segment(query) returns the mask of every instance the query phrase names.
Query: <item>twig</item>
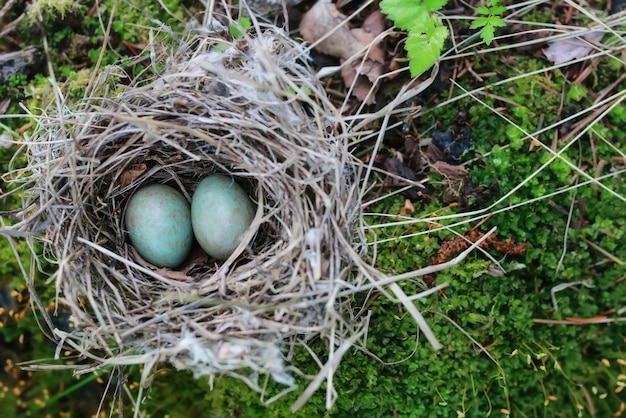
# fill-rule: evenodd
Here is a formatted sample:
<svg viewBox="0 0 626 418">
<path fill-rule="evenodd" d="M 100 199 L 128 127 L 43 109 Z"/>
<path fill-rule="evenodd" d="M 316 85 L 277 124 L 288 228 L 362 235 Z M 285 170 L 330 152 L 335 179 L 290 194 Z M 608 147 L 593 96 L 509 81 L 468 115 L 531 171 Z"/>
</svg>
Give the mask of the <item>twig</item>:
<svg viewBox="0 0 626 418">
<path fill-rule="evenodd" d="M 559 325 L 579 325 L 598 324 L 618 322 L 622 322 L 626 321 L 626 318 L 622 317 L 614 318 L 608 318 L 605 316 L 600 316 L 592 318 L 567 318 L 564 320 L 535 319 L 533 319 L 533 322 L 537 323 Z"/>
</svg>

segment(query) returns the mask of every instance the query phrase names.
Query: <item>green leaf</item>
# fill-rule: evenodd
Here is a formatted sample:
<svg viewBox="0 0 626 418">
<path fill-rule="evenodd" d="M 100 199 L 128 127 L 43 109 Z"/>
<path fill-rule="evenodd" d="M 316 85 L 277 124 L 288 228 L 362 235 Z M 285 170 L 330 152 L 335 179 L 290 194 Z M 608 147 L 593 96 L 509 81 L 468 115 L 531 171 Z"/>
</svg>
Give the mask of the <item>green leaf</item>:
<svg viewBox="0 0 626 418">
<path fill-rule="evenodd" d="M 234 39 L 242 39 L 245 33 L 252 25 L 251 19 L 246 17 L 243 17 L 229 26 L 229 31 L 231 35 Z"/>
<path fill-rule="evenodd" d="M 502 18 L 494 16 L 489 18 L 490 25 L 496 27 L 502 27 L 506 26 L 506 23 Z"/>
<path fill-rule="evenodd" d="M 488 24 L 489 24 L 489 19 L 485 17 L 478 17 L 480 18 L 476 18 L 472 23 L 470 27 L 470 29 L 476 29 L 484 26 Z"/>
<path fill-rule="evenodd" d="M 483 15 L 487 15 L 491 14 L 491 9 L 487 7 L 483 6 L 476 8 L 476 12 Z"/>
<path fill-rule="evenodd" d="M 408 31 L 408 38 L 405 44 L 405 49 L 410 62 L 409 66 L 411 74 L 414 78 L 420 75 L 434 64 L 439 57 L 444 44 L 448 36 L 448 32 L 439 19 L 433 12 L 440 9 L 446 4 L 448 0 L 381 0 L 380 5 L 381 11 L 391 19 L 396 27 Z"/>
<path fill-rule="evenodd" d="M 447 3 L 447 0 L 424 0 L 423 3 L 428 9 L 430 11 L 437 11 L 444 7 Z"/>
<path fill-rule="evenodd" d="M 497 6 L 499 7 L 493 7 L 492 6 L 490 15 L 502 15 L 507 10 L 506 7 L 502 6 Z"/>
<path fill-rule="evenodd" d="M 482 30 L 481 31 L 481 37 L 485 44 L 490 45 L 493 39 L 495 34 L 495 30 L 493 26 L 488 24 L 488 25 L 484 26 Z"/>
<path fill-rule="evenodd" d="M 441 25 L 437 27 L 433 23 L 431 30 L 421 32 L 411 31 L 405 44 L 405 48 L 410 61 L 409 64 L 410 72 L 412 77 L 417 77 L 430 68 L 437 60 L 440 56 L 445 42 L 448 36 L 448 30 Z"/>
<path fill-rule="evenodd" d="M 380 3 L 380 10 L 393 21 L 395 26 L 403 30 L 409 30 L 414 27 L 419 23 L 424 22 L 429 17 L 428 8 L 419 1 L 417 0 L 382 0 Z"/>
</svg>

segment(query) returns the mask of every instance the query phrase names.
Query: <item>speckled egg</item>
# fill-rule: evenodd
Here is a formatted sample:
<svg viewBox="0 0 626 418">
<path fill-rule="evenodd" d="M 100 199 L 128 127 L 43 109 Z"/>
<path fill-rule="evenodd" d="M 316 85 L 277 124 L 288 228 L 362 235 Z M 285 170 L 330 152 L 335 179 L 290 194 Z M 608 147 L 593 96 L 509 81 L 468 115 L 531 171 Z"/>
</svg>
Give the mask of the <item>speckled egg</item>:
<svg viewBox="0 0 626 418">
<path fill-rule="evenodd" d="M 174 188 L 158 184 L 152 184 L 139 189 L 130 199 L 126 208 L 125 221 L 130 240 L 140 255 L 149 262 L 159 267 L 175 267 L 181 264 L 189 253 L 193 244 L 193 233 L 191 225 L 191 218 L 190 205 L 182 194 Z"/>
<path fill-rule="evenodd" d="M 240 243 L 242 235 L 248 230 L 254 217 L 255 209 L 251 201 L 242 187 L 229 177 L 218 175 L 212 175 L 200 181 L 193 196 L 191 207 L 191 217 L 194 235 L 199 244 L 207 254 L 219 260 L 223 260 L 229 257 Z"/>
</svg>

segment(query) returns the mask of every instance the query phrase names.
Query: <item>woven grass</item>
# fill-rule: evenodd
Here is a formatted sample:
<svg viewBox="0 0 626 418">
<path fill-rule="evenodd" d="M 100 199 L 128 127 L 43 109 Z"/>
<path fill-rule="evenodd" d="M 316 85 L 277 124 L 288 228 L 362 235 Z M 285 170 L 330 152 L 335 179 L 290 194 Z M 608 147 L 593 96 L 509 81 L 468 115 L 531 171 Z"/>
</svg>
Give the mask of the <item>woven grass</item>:
<svg viewBox="0 0 626 418">
<path fill-rule="evenodd" d="M 83 355 L 96 361 L 97 367 L 116 364 L 167 362 L 200 375 L 220 373 L 237 374 L 256 387 L 249 371 L 269 373 L 278 381 L 292 386 L 293 380 L 280 351 L 295 336 L 336 335 L 343 320 L 341 304 L 335 304 L 338 292 L 353 288 L 350 254 L 342 248 L 356 244 L 355 224 L 360 206 L 355 189 L 358 167 L 346 147 L 351 142 L 306 62 L 303 48 L 273 26 L 259 26 L 256 36 L 234 40 L 228 34 L 228 26 L 215 22 L 211 33 L 194 36 L 159 61 L 166 67 L 152 82 L 130 86 L 112 97 L 89 97 L 76 110 L 60 107 L 61 113 L 44 118 L 30 144 L 33 188 L 28 193 L 49 225 L 43 238 L 45 249 L 59 267 L 53 278 L 62 305 L 69 309 L 76 328 L 71 334 L 55 331 Z M 169 184 L 190 198 L 198 181 L 214 172 L 230 176 L 245 188 L 257 208 L 254 221 L 235 253 L 222 263 L 197 250 L 178 270 L 157 268 L 142 260 L 129 242 L 123 221 L 126 202 L 135 190 L 149 183 Z M 94 91 L 104 92 L 118 74 L 112 68 L 100 78 Z"/>
<path fill-rule="evenodd" d="M 462 260 L 479 242 L 449 263 L 390 277 L 374 268 L 376 249 L 368 248 L 363 217 L 364 201 L 378 169 L 355 158 L 349 149 L 362 141 L 374 139 L 377 153 L 391 116 L 404 112 L 400 106 L 425 88 L 432 80 L 404 86 L 395 99 L 374 113 L 345 118 L 330 100 L 307 61 L 308 50 L 277 27 L 256 22 L 251 32 L 236 40 L 229 33 L 232 18 L 209 18 L 209 29 L 194 33 L 170 50 L 164 50 L 150 63 L 153 79 L 139 78 L 121 87 L 125 75 L 119 67 L 106 67 L 92 82 L 82 103 L 66 107 L 61 90 L 53 82 L 53 105 L 43 111 L 34 134 L 24 141 L 30 159 L 23 178 L 25 219 L 14 226 L 21 236 L 30 231 L 56 269 L 50 280 L 58 294 L 57 306 L 70 311 L 74 329 L 70 332 L 55 328 L 42 304 L 34 297 L 59 343 L 59 347 L 70 347 L 87 360 L 75 369 L 81 374 L 109 366 L 143 365 L 143 386 L 149 385 L 151 375 L 161 363 L 191 371 L 197 376 L 227 374 L 242 379 L 255 390 L 264 391 L 258 376 L 269 374 L 289 391 L 295 389 L 295 376 L 304 374 L 288 361 L 295 345 L 304 345 L 320 368 L 292 409 L 298 409 L 326 379 L 328 408 L 335 399 L 331 377 L 350 346 L 364 345 L 370 313 L 351 306 L 352 294 L 377 290 L 391 300 L 402 303 L 435 348 L 440 346 L 413 303 L 426 294 L 406 296 L 396 283 L 448 267 Z M 132 193 L 146 184 L 159 183 L 175 187 L 190 200 L 198 181 L 215 172 L 231 177 L 245 188 L 256 207 L 256 217 L 235 252 L 226 261 L 213 260 L 198 248 L 178 269 L 157 268 L 144 261 L 133 248 L 124 227 L 124 208 Z M 324 359 L 307 346 L 312 339 L 326 341 L 327 352 Z M 372 125 L 381 126 L 380 131 L 366 131 Z M 30 272 L 30 289 L 36 276 Z"/>
</svg>

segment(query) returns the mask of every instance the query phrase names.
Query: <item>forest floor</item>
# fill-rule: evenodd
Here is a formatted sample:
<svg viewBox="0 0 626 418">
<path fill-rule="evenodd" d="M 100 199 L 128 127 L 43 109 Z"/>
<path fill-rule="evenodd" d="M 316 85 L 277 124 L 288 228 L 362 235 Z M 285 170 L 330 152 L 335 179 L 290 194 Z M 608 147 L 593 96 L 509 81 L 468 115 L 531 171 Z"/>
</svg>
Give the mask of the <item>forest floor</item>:
<svg viewBox="0 0 626 418">
<path fill-rule="evenodd" d="M 470 25 L 479 16 L 480 1 L 448 1 L 438 14 L 449 33 L 436 66 L 417 78 L 410 76 L 405 48 L 406 33 L 394 28 L 376 2 L 344 1 L 337 4 L 308 0 L 266 13 L 294 37 L 318 45 L 310 51 L 313 66 L 326 74 L 321 79 L 329 98 L 346 117 L 379 111 L 410 83 L 421 83 L 423 89 L 388 120 L 381 144 L 373 137 L 354 146 L 354 155 L 381 173 L 365 207 L 369 243 L 376 248 L 376 267 L 397 274 L 449 261 L 497 226 L 497 231 L 459 265 L 400 284 L 407 295 L 446 284 L 444 288 L 416 302 L 444 349 L 436 353 L 420 336 L 414 321 L 401 306 L 379 296 L 370 297 L 365 308 L 373 311 L 365 350 L 354 350 L 344 358 L 333 379 L 338 398 L 330 411 L 325 411 L 326 393 L 316 393 L 295 416 L 419 416 L 607 417 L 626 413 L 626 196 L 626 16 L 621 1 L 547 1 L 503 2 L 505 27 L 498 27 L 489 46 Z M 193 0 L 68 2 L 62 1 L 8 1 L 0 9 L 0 159 L 3 169 L 2 227 L 10 225 L 20 200 L 10 193 L 9 170 L 25 158 L 19 143 L 36 128 L 36 121 L 24 112 L 42 107 L 52 73 L 70 101 L 79 101 L 92 74 L 111 64 L 122 64 L 131 78 L 149 69 L 151 42 L 172 40 L 162 24 L 183 37 L 191 19 L 207 10 L 207 5 Z M 105 416 L 120 407 L 107 372 L 77 377 L 69 371 L 21 371 L 15 364 L 53 358 L 55 347 L 41 332 L 24 284 L 22 266 L 31 266 L 26 243 L 10 237 L 0 243 L 0 363 L 0 409 L 12 416 Z M 146 417 L 226 416 L 288 416 L 298 390 L 267 405 L 241 382 L 223 375 L 210 382 L 164 368 L 158 372 L 140 407 L 132 407 L 141 371 L 133 367 L 124 374 L 126 409 Z M 331 71 L 368 45 L 374 45 L 366 66 L 343 65 L 343 70 Z M 307 353 L 293 353 L 290 360 L 306 373 L 315 374 Z M 39 297 L 53 310 L 54 287 L 42 280 Z M 253 24 L 242 12 L 232 36 Z M 420 186 L 400 188 L 394 178 L 408 179 Z M 269 382 L 267 399 L 280 391 L 280 385 Z M 107 45 L 103 45 L 107 23 L 112 22 Z M 258 0 L 251 7 L 273 9 Z M 330 45 L 323 37 L 332 32 Z"/>
</svg>

